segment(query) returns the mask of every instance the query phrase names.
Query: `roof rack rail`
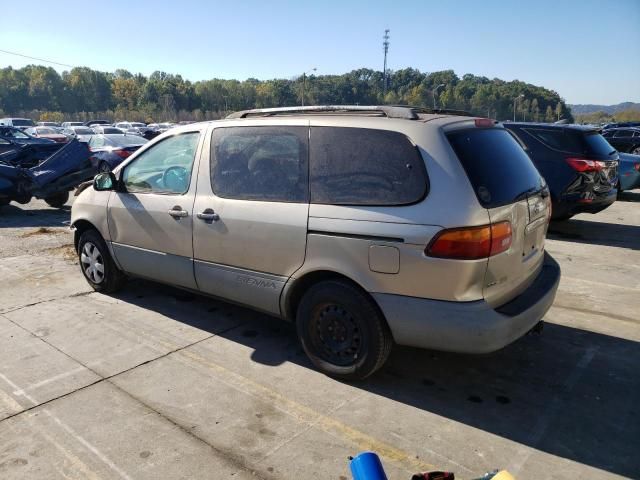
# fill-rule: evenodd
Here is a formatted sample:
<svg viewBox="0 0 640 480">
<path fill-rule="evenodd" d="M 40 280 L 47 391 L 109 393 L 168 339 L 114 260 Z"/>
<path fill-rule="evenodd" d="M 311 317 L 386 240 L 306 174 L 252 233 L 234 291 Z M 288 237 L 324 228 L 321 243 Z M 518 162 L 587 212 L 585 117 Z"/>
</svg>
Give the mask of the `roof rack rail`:
<svg viewBox="0 0 640 480">
<path fill-rule="evenodd" d="M 441 114 L 450 115 L 473 116 L 471 113 L 459 110 L 439 109 L 431 109 L 420 107 L 401 105 L 363 106 L 357 105 L 328 105 L 324 106 L 300 106 L 258 109 L 253 109 L 235 112 L 228 115 L 226 119 L 239 119 L 257 116 L 269 116 L 299 114 L 314 113 L 348 113 L 375 114 L 389 118 L 394 118 L 414 120 L 419 119 L 418 114 L 422 113 L 427 114 Z"/>
<path fill-rule="evenodd" d="M 348 113 L 377 114 L 392 118 L 417 119 L 417 115 L 411 107 L 387 106 L 333 105 L 325 106 L 302 106 L 271 108 L 244 110 L 244 111 L 235 112 L 225 117 L 230 119 L 237 118 L 245 118 L 253 116 L 268 116 L 292 114 L 319 113 Z"/>
</svg>

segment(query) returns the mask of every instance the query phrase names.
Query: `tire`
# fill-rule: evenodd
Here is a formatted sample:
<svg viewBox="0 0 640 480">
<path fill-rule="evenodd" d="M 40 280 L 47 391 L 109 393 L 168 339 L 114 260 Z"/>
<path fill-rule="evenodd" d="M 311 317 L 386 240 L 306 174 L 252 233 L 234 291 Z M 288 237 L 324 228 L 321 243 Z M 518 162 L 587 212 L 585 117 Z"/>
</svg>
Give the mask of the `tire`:
<svg viewBox="0 0 640 480">
<path fill-rule="evenodd" d="M 69 191 L 61 192 L 47 197 L 44 199 L 47 204 L 54 208 L 62 208 L 66 204 L 69 199 Z"/>
<path fill-rule="evenodd" d="M 10 198 L 3 198 L 1 199 L 0 200 L 0 207 L 5 206 L 10 204 L 11 200 Z"/>
<path fill-rule="evenodd" d="M 99 163 L 98 170 L 101 173 L 110 172 L 111 170 L 111 168 L 107 162 L 103 161 Z"/>
<path fill-rule="evenodd" d="M 78 244 L 78 257 L 81 270 L 85 278 L 92 288 L 96 291 L 104 293 L 112 293 L 120 289 L 124 284 L 126 280 L 125 276 L 116 266 L 102 237 L 96 230 L 90 229 L 81 234 Z"/>
<path fill-rule="evenodd" d="M 629 153 L 636 155 L 640 155 L 640 146 L 636 146 L 636 147 L 631 149 Z"/>
<path fill-rule="evenodd" d="M 312 286 L 303 296 L 298 307 L 296 317 L 297 331 L 304 350 L 314 366 L 327 375 L 340 380 L 359 380 L 368 377 L 380 368 L 386 361 L 393 345 L 392 335 L 384 318 L 378 307 L 368 295 L 352 284 L 341 280 L 321 282 Z"/>
</svg>

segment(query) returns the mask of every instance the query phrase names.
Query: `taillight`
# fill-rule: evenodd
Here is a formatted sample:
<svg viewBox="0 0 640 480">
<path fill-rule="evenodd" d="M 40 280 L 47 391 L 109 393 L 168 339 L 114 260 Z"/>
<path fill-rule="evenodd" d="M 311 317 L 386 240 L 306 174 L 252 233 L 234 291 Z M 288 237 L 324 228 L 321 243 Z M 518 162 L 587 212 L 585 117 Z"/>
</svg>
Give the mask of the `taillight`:
<svg viewBox="0 0 640 480">
<path fill-rule="evenodd" d="M 638 171 L 640 171 L 640 163 L 634 163 L 634 169 Z"/>
<path fill-rule="evenodd" d="M 113 152 L 117 154 L 120 158 L 126 159 L 127 157 L 131 155 L 131 152 L 130 152 L 126 150 L 114 150 Z"/>
<path fill-rule="evenodd" d="M 506 221 L 490 225 L 475 227 L 449 229 L 439 232 L 426 249 L 425 252 L 428 256 L 441 258 L 462 259 L 468 260 L 486 258 L 508 250 L 512 242 L 512 230 L 510 222 Z"/>
<path fill-rule="evenodd" d="M 593 160 L 578 158 L 568 157 L 570 158 L 566 158 L 567 163 L 575 170 L 579 172 L 593 172 L 600 171 L 606 166 L 605 162 Z"/>
</svg>

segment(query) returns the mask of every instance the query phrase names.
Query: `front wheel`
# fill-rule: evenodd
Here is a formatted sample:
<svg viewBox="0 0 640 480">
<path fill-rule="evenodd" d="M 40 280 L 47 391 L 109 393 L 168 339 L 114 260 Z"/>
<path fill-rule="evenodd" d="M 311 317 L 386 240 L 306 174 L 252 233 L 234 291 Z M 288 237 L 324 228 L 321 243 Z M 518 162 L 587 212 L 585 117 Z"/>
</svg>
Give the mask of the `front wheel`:
<svg viewBox="0 0 640 480">
<path fill-rule="evenodd" d="M 352 284 L 344 281 L 335 280 L 321 282 L 313 286 L 304 294 L 297 310 L 297 331 L 304 350 L 314 365 L 325 374 L 343 380 L 363 379 L 372 374 L 384 364 L 391 350 L 393 343 L 392 335 L 378 307 L 368 295 Z"/>
<path fill-rule="evenodd" d="M 60 192 L 45 198 L 45 202 L 49 205 L 54 208 L 62 208 L 66 204 L 69 199 L 69 191 Z"/>
<path fill-rule="evenodd" d="M 116 291 L 121 288 L 127 278 L 123 274 L 116 266 L 104 241 L 99 233 L 95 230 L 86 230 L 80 237 L 78 244 L 78 254 L 80 266 L 83 274 L 88 282 L 94 290 L 104 293 L 111 293 Z"/>
</svg>

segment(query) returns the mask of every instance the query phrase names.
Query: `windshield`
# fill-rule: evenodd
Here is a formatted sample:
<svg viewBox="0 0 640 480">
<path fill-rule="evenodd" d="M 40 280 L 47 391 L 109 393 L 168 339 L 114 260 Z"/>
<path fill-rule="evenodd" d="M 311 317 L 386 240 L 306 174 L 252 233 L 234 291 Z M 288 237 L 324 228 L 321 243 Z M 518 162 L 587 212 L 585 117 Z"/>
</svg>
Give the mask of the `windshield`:
<svg viewBox="0 0 640 480">
<path fill-rule="evenodd" d="M 541 190 L 543 184 L 542 177 L 528 156 L 507 130 L 497 128 L 483 129 L 476 128 L 462 131 L 454 132 L 447 135 L 450 143 L 463 166 L 479 200 L 480 204 L 486 208 L 493 208 L 514 202 L 524 192 Z"/>
<path fill-rule="evenodd" d="M 84 127 L 74 127 L 72 130 L 78 135 L 93 135 L 94 133 L 94 131 L 88 128 Z"/>
<path fill-rule="evenodd" d="M 28 119 L 13 119 L 11 123 L 15 126 L 33 126 L 34 124 L 32 120 Z"/>
<path fill-rule="evenodd" d="M 143 138 L 138 136 L 124 135 L 110 135 L 105 137 L 105 143 L 112 146 L 122 147 L 127 146 L 137 146 L 145 144 L 147 140 Z"/>
<path fill-rule="evenodd" d="M 8 128 L 0 128 L 0 136 L 10 138 L 27 139 L 31 137 L 18 129 Z"/>
<path fill-rule="evenodd" d="M 39 135 L 48 135 L 57 134 L 58 132 L 53 129 L 49 128 L 37 128 L 36 131 Z"/>
</svg>

